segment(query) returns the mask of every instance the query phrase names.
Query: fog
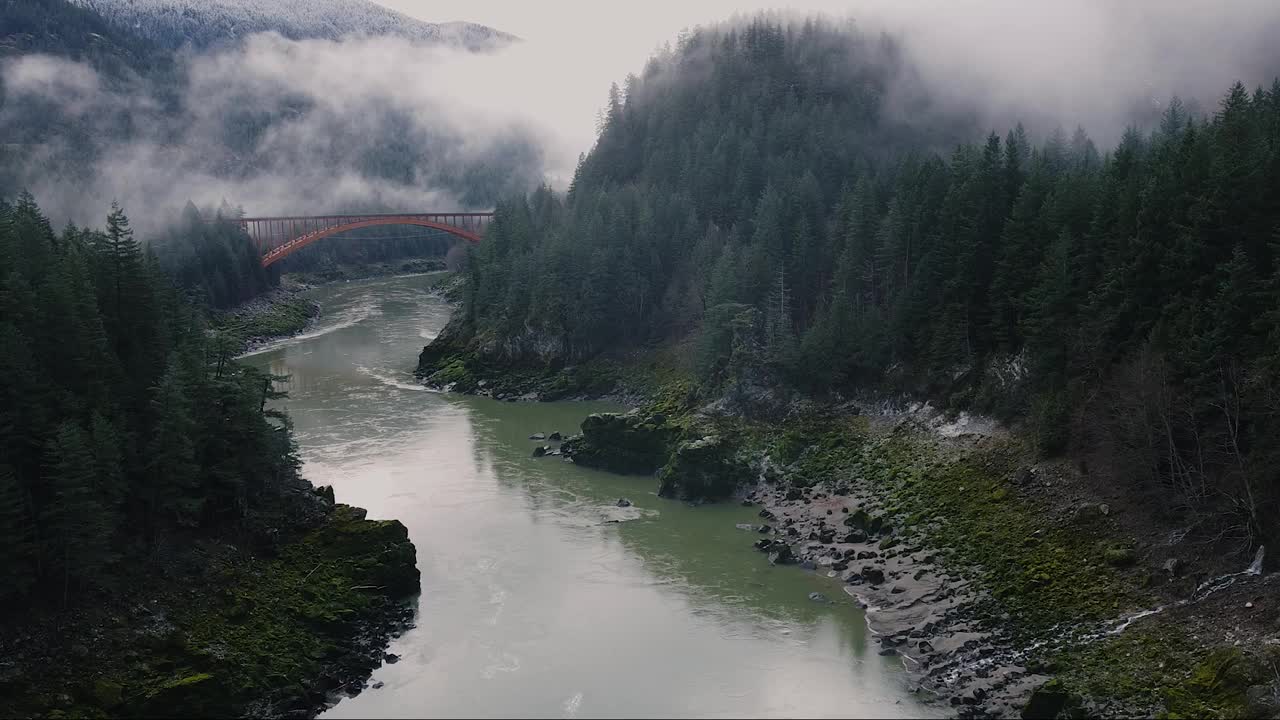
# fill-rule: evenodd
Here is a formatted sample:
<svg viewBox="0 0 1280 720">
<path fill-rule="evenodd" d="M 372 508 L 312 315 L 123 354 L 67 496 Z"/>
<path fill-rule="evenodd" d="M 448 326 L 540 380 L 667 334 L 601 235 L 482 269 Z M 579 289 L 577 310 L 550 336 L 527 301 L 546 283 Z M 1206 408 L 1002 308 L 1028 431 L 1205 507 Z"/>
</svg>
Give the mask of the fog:
<svg viewBox="0 0 1280 720">
<path fill-rule="evenodd" d="M 47 112 L 72 133 L 52 132 L 11 170 L 57 220 L 98 224 L 112 198 L 119 199 L 144 225 L 173 215 L 188 198 L 205 207 L 226 200 L 253 214 L 318 213 L 377 207 L 417 210 L 475 209 L 501 193 L 530 188 L 542 180 L 564 188 L 580 153 L 589 150 L 609 84 L 641 70 L 649 55 L 690 27 L 754 10 L 749 3 L 714 0 L 630 3 L 562 2 L 534 4 L 516 0 L 433 2 L 387 0 L 387 6 L 429 21 L 469 20 L 514 33 L 524 39 L 497 53 L 476 54 L 384 38 L 290 41 L 273 34 L 254 35 L 238 48 L 184 58 L 179 96 L 171 102 L 140 91 L 141 83 L 102 78 L 86 65 L 40 55 L 5 60 L 1 69 L 6 95 L 0 126 L 9 127 L 19 113 Z M 818 13 L 900 38 L 922 81 L 939 105 L 973 113 L 997 132 L 1021 119 L 1036 133 L 1082 124 L 1105 149 L 1129 123 L 1150 121 L 1174 92 L 1210 111 L 1233 80 L 1267 84 L 1279 71 L 1280 4 L 1272 0 L 1240 0 L 1228 3 L 1157 0 L 1078 0 L 1054 4 L 1016 0 L 969 2 L 867 0 L 859 3 L 793 2 L 785 9 L 796 14 Z M 48 170 L 82 151 L 74 136 L 127 132 L 130 142 L 103 143 L 90 171 L 58 176 Z"/>
<path fill-rule="evenodd" d="M 979 111 L 997 131 L 1020 120 L 1044 133 L 1058 125 L 1069 129 L 1082 124 L 1104 147 L 1118 139 L 1126 124 L 1154 116 L 1174 93 L 1212 110 L 1220 96 L 1237 78 L 1250 86 L 1269 83 L 1280 71 L 1280 3 L 1275 0 L 869 0 L 794 0 L 785 3 L 754 0 L 648 0 L 634 3 L 569 0 L 535 3 L 518 0 L 386 0 L 387 6 L 423 19 L 462 19 L 492 25 L 525 38 L 526 44 L 514 52 L 529 74 L 546 72 L 548 98 L 556 103 L 534 105 L 538 113 L 580 148 L 590 145 L 595 113 L 609 84 L 641 69 L 645 58 L 663 43 L 673 42 L 681 30 L 760 10 L 780 9 L 794 15 L 821 14 L 836 20 L 852 19 L 866 31 L 885 31 L 901 39 L 931 93 L 956 105 Z"/>
</svg>

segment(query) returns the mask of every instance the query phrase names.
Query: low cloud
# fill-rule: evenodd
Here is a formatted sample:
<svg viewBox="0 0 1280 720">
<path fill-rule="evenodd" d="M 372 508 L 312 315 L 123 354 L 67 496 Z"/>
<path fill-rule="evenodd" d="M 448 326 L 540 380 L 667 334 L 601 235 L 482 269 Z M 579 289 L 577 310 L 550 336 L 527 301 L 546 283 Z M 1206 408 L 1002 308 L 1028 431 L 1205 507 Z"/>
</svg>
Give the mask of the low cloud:
<svg viewBox="0 0 1280 720">
<path fill-rule="evenodd" d="M 24 129 L 39 136 L 23 142 L 11 184 L 30 189 L 58 222 L 98 223 L 112 200 L 118 200 L 147 228 L 165 224 L 189 199 L 203 207 L 227 201 L 253 214 L 322 213 L 375 208 L 441 210 L 486 208 L 498 195 L 530 189 L 546 177 L 546 148 L 557 144 L 547 129 L 494 101 L 483 84 L 471 84 L 463 77 L 482 56 L 419 45 L 398 38 L 290 41 L 274 34 L 260 34 L 236 48 L 185 58 L 179 96 L 168 111 L 162 110 L 165 91 L 134 79 L 102 78 L 86 64 L 39 54 L 7 61 L 1 70 L 7 102 L 0 109 L 0 127 Z"/>
<path fill-rule="evenodd" d="M 57 219 L 97 224 L 115 197 L 144 223 L 176 212 L 188 198 L 205 207 L 226 200 L 254 214 L 334 212 L 375 206 L 410 210 L 484 207 L 496 197 L 547 182 L 565 187 L 580 153 L 589 151 L 609 83 L 641 70 L 649 53 L 694 24 L 720 21 L 751 8 L 730 0 L 696 3 L 656 0 L 636 6 L 569 2 L 565 12 L 510 10 L 522 22 L 506 28 L 499 14 L 478 18 L 526 38 L 498 52 L 477 54 L 387 37 L 292 41 L 270 33 L 251 36 L 237 47 L 182 57 L 176 99 L 137 79 L 102 78 L 86 65 L 41 55 L 9 59 L 0 68 L 5 93 L 0 128 L 34 127 L 42 131 L 10 140 L 5 183 L 30 188 Z M 1151 124 L 1174 93 L 1209 113 L 1233 81 L 1268 84 L 1280 71 L 1280 6 L 1272 0 L 1237 0 L 1228 5 L 1202 0 L 1080 0 L 1055 4 L 1005 0 L 964 3 L 921 0 L 863 0 L 855 5 L 829 0 L 795 0 L 792 14 L 819 12 L 873 35 L 885 32 L 900 40 L 916 86 L 940 112 L 968 114 L 980 126 L 1000 131 L 1021 120 L 1040 138 L 1056 127 L 1082 125 L 1105 148 L 1130 124 Z M 88 171 L 58 172 L 80 160 L 90 160 Z"/>
</svg>

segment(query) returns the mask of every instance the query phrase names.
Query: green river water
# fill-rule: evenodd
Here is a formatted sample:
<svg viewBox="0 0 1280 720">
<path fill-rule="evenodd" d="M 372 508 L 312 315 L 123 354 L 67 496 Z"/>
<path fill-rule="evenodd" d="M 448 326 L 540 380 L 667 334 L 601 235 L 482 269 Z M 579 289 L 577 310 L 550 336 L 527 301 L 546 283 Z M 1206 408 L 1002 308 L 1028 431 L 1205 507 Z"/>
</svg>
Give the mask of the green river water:
<svg viewBox="0 0 1280 720">
<path fill-rule="evenodd" d="M 317 485 L 332 484 L 339 501 L 365 507 L 373 518 L 400 518 L 417 546 L 423 584 L 415 627 L 390 644 L 401 661 L 378 668 L 370 681 L 384 684 L 336 704 L 324 717 L 816 717 L 915 717 L 938 714 L 939 709 L 915 703 L 899 660 L 878 656 L 859 608 L 830 580 L 794 567 L 772 567 L 750 545 L 758 536 L 734 525 L 759 521 L 754 509 L 730 504 L 697 508 L 655 497 L 656 481 L 588 470 L 556 458 L 532 459 L 530 433 L 572 432 L 587 413 L 620 408 L 606 403 L 512 403 L 429 392 L 411 378 L 418 352 L 447 322 L 450 307 L 427 293 L 439 276 L 415 276 L 331 285 L 312 291 L 324 312 L 313 331 L 254 352 L 244 360 L 291 377 L 287 407 L 295 423 L 306 476 Z M 815 590 L 834 600 L 830 605 L 808 599 Z M 619 497 L 630 498 L 635 507 L 615 508 Z"/>
</svg>

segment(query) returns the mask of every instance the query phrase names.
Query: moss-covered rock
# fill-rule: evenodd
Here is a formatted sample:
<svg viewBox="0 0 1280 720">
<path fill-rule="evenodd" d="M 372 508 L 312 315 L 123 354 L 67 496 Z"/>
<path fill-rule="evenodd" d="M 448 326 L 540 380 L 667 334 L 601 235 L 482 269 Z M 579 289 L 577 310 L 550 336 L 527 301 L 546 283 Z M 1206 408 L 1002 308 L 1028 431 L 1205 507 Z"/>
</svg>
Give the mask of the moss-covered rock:
<svg viewBox="0 0 1280 720">
<path fill-rule="evenodd" d="M 1073 698 L 1071 694 L 1060 680 L 1053 679 L 1044 683 L 1033 692 L 1021 712 L 1021 717 L 1025 720 L 1053 720 L 1065 712 L 1072 703 Z"/>
<path fill-rule="evenodd" d="M 144 717 L 171 717 L 177 715 L 192 717 L 207 717 L 226 713 L 228 700 L 232 697 L 231 690 L 213 674 L 205 672 L 191 672 L 178 675 L 150 689 L 131 706 L 129 714 Z"/>
<path fill-rule="evenodd" d="M 453 391 L 464 392 L 473 392 L 478 386 L 478 381 L 469 366 L 465 358 L 453 357 L 448 363 L 424 376 L 429 385 Z"/>
<path fill-rule="evenodd" d="M 118 683 L 104 679 L 100 679 L 95 682 L 93 690 L 94 701 L 101 707 L 108 710 L 118 707 L 123 702 L 123 687 Z"/>
<path fill-rule="evenodd" d="M 707 435 L 695 440 L 680 443 L 672 454 L 670 460 L 659 475 L 659 495 L 663 497 L 676 497 L 687 500 L 720 499 L 729 496 L 739 484 L 751 478 L 750 468 L 736 457 L 736 448 L 717 435 Z"/>
<path fill-rule="evenodd" d="M 566 439 L 561 448 L 565 455 L 571 457 L 575 463 L 623 474 L 652 474 L 666 463 L 672 442 L 679 436 L 680 430 L 668 423 L 663 415 L 644 415 L 633 412 L 625 414 L 602 413 L 589 415 L 582 423 L 580 435 Z"/>
<path fill-rule="evenodd" d="M 1103 552 L 1103 557 L 1106 563 L 1115 567 L 1128 567 L 1134 565 L 1137 561 L 1137 557 L 1133 548 L 1125 546 L 1113 546 L 1106 548 Z"/>
</svg>

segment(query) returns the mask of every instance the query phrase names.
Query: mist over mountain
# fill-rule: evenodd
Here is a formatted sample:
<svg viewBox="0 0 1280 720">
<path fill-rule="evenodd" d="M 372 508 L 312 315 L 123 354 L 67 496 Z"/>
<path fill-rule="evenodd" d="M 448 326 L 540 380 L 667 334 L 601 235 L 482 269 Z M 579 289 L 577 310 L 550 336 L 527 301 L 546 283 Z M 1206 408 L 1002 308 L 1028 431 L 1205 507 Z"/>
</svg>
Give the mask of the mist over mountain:
<svg viewBox="0 0 1280 720">
<path fill-rule="evenodd" d="M 310 0 L 304 3 L 290 3 L 271 0 L 71 0 L 74 4 L 93 10 L 115 25 L 128 29 L 164 48 L 175 49 L 187 44 L 202 48 L 233 43 L 260 32 L 275 32 L 292 40 L 315 39 L 337 40 L 353 36 L 395 37 L 478 50 L 494 49 L 516 40 L 515 36 L 481 25 L 464 22 L 433 23 L 421 21 L 366 0 Z"/>
<path fill-rule="evenodd" d="M 266 4 L 244 3 L 245 21 L 236 28 L 272 26 L 271 32 L 255 32 L 234 43 L 211 43 L 200 49 L 174 53 L 160 36 L 165 22 L 107 20 L 83 6 L 25 1 L 5 5 L 8 56 L 0 62 L 0 133 L 9 140 L 0 151 L 0 196 L 14 196 L 24 188 L 34 193 L 56 222 L 92 223 L 116 200 L 139 214 L 139 230 L 147 234 L 173 220 L 189 199 L 204 208 L 227 201 L 258 214 L 489 207 L 503 194 L 528 191 L 542 180 L 544 137 L 512 114 L 493 117 L 486 108 L 457 102 L 455 85 L 423 81 L 427 75 L 459 76 L 450 69 L 471 62 L 472 51 L 451 42 L 421 42 L 472 32 L 467 25 L 434 26 L 406 18 L 397 26 L 383 20 L 403 17 L 369 4 L 329 3 L 298 16 L 265 13 Z M 140 12 L 169 5 L 119 3 L 103 11 Z M 349 10 L 353 32 L 337 39 L 337 17 Z M 218 3 L 198 12 L 233 11 L 239 6 Z M 281 32 L 319 37 L 292 40 Z"/>
</svg>

